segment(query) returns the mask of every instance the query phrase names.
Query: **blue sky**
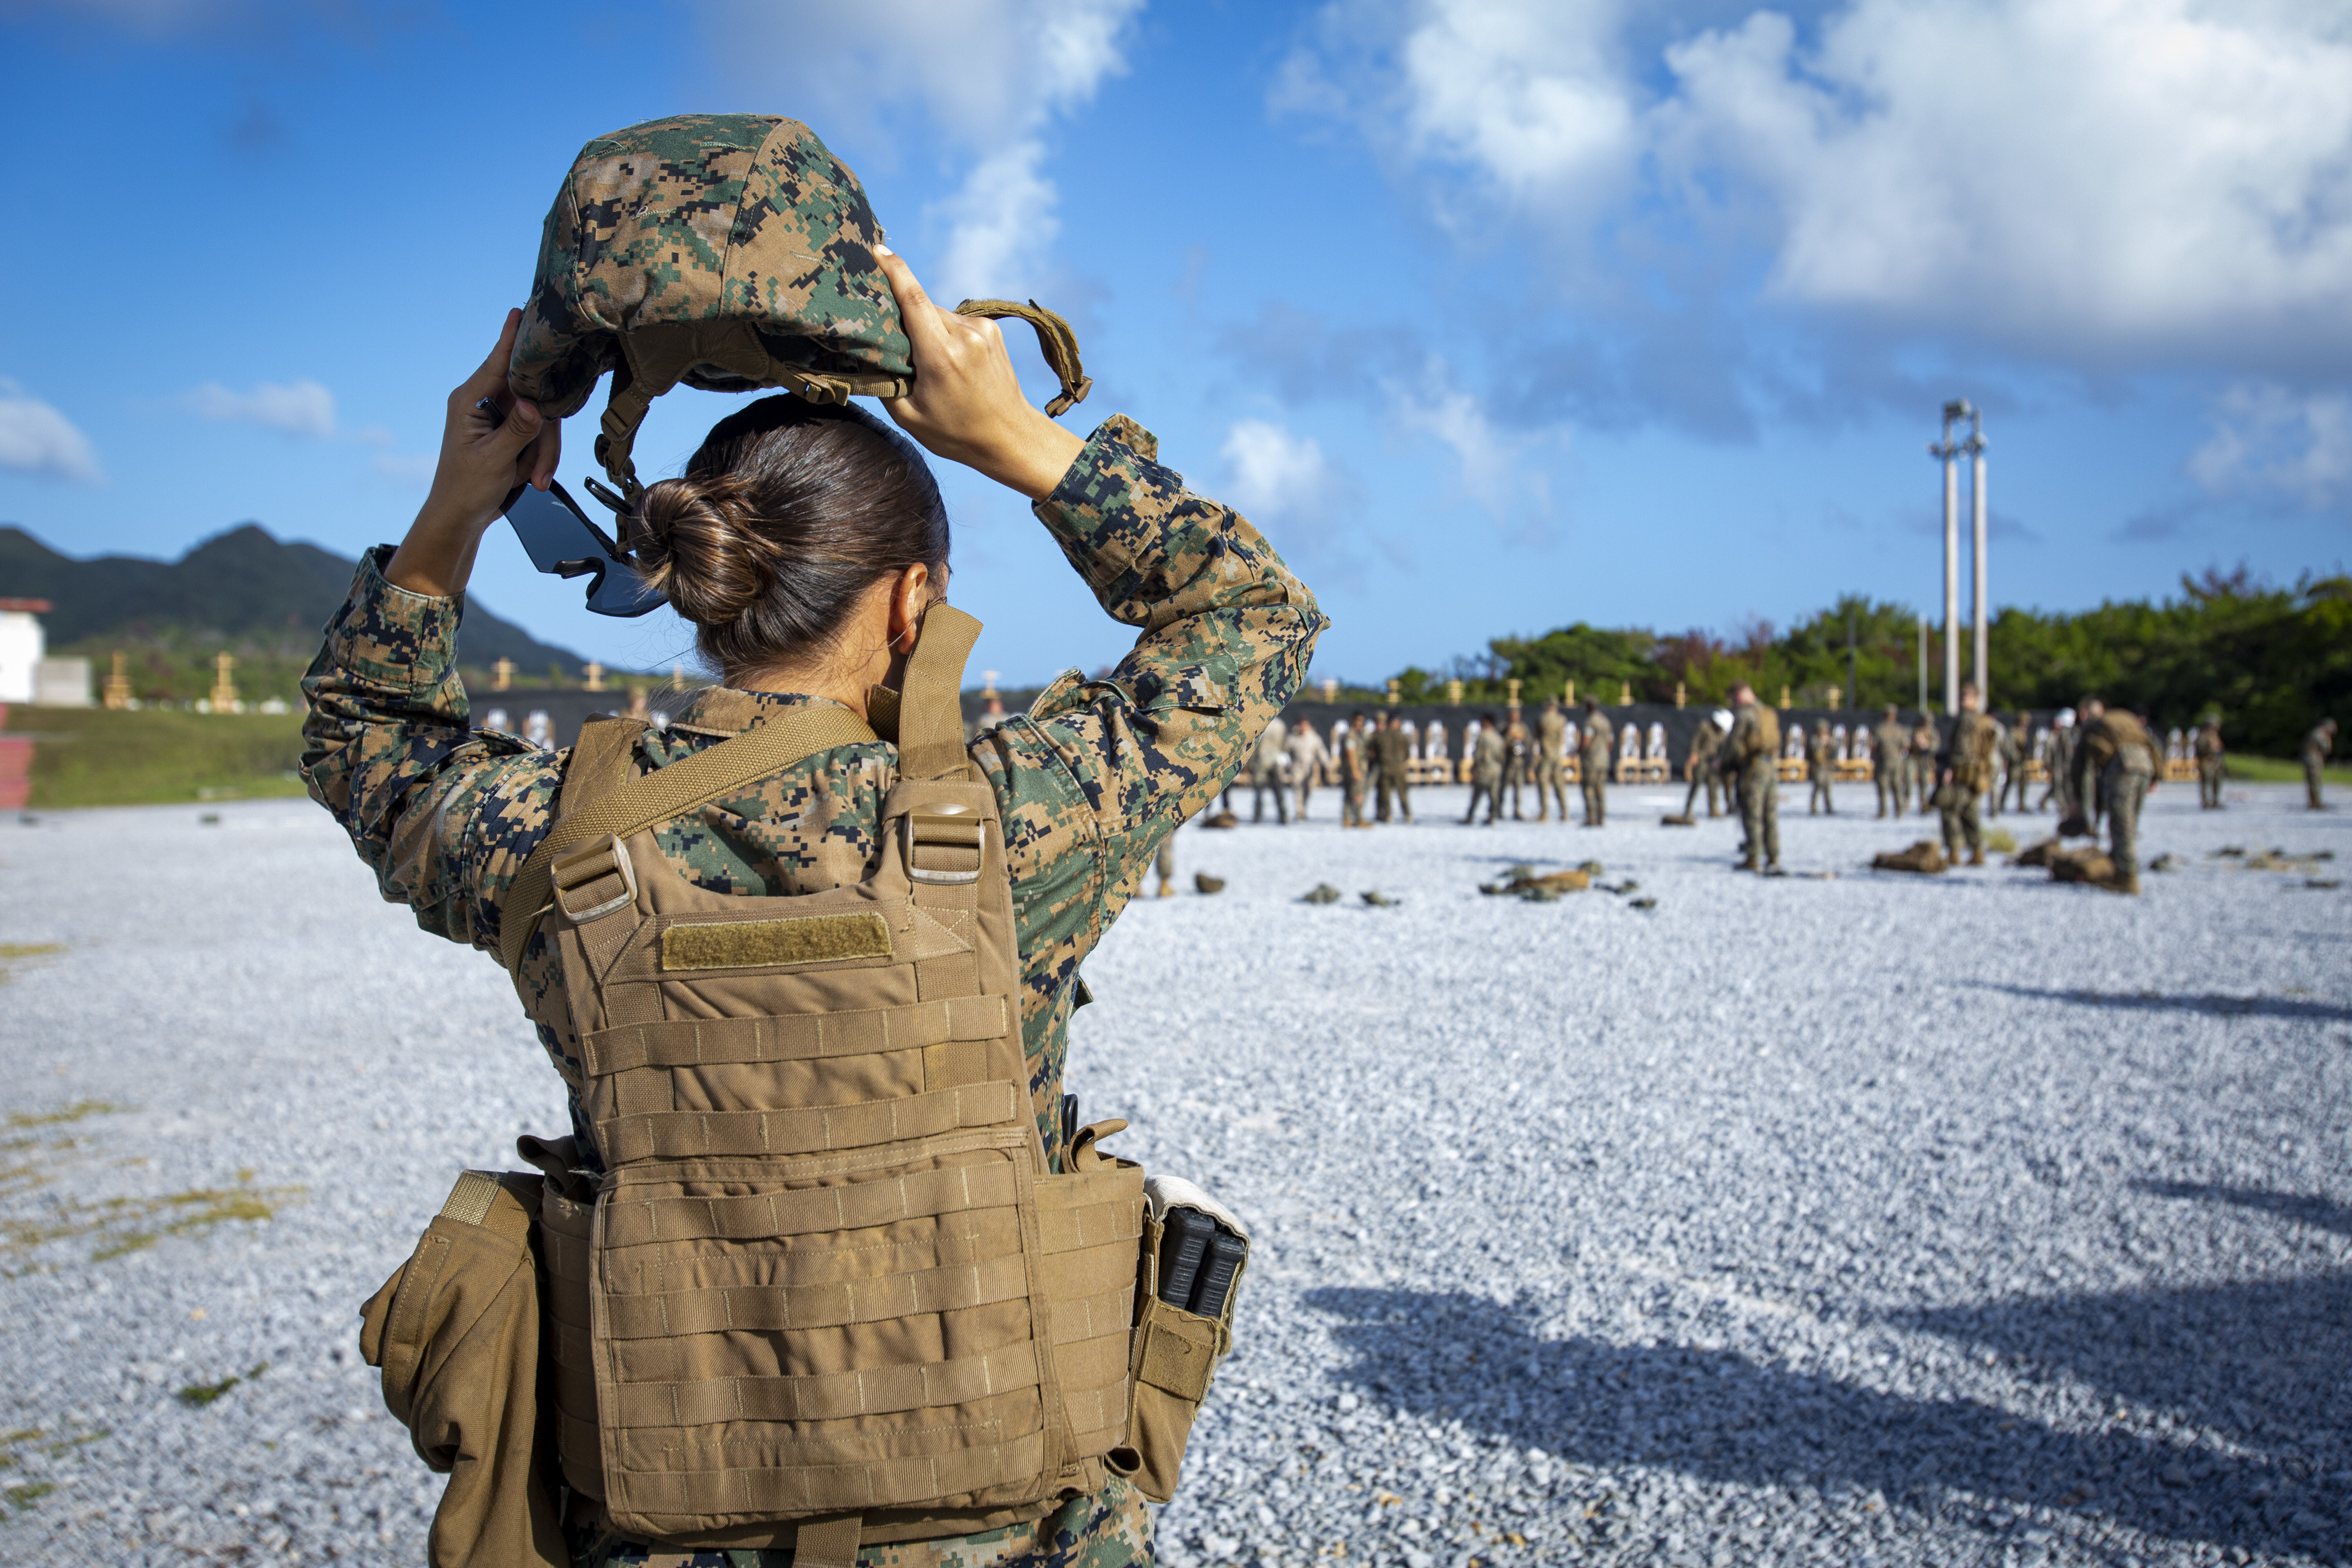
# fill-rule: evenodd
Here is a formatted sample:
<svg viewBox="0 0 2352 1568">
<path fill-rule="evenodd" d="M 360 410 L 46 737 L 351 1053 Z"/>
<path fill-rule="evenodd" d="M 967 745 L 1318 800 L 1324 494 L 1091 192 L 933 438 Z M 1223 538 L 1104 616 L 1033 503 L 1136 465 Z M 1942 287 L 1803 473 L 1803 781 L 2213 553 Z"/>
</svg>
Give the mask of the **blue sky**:
<svg viewBox="0 0 2352 1568">
<path fill-rule="evenodd" d="M 2243 561 L 2275 580 L 2343 569 L 2352 513 L 2352 12 L 2294 0 L 1877 0 L 1786 8 L 1453 0 L 1176 5 L 1132 0 L 883 0 L 831 7 L 736 0 L 553 9 L 253 0 L 0 1 L 0 125 L 10 162 L 0 273 L 14 308 L 0 343 L 0 516 L 72 552 L 167 555 L 245 519 L 348 553 L 398 536 L 423 494 L 445 398 L 526 289 L 541 219 L 577 145 L 622 123 L 685 110 L 755 110 L 804 118 L 861 176 L 895 243 L 939 294 L 1034 295 L 1076 322 L 1097 390 L 1069 422 L 1134 413 L 1195 487 L 1243 507 L 1288 554 L 1334 616 L 1316 673 L 1367 679 L 1579 619 L 1667 630 L 1788 621 L 1857 590 L 1931 611 L 1941 601 L 1937 470 L 1926 453 L 1943 399 L 1966 395 L 1988 410 L 1995 601 L 2062 609 L 2170 591 L 2182 571 Z M 1021 684 L 1115 659 L 1129 635 L 1102 617 L 1018 500 L 940 464 L 958 532 L 954 597 L 990 624 L 976 661 Z M 592 618 L 500 537 L 476 578 L 481 601 L 542 635 L 616 664 L 667 665 L 688 641 L 667 613 L 634 623 Z M 642 472 L 673 472 L 731 400 L 681 391 L 658 403 L 638 448 Z M 564 476 L 588 472 L 585 430 L 575 430 Z"/>
</svg>

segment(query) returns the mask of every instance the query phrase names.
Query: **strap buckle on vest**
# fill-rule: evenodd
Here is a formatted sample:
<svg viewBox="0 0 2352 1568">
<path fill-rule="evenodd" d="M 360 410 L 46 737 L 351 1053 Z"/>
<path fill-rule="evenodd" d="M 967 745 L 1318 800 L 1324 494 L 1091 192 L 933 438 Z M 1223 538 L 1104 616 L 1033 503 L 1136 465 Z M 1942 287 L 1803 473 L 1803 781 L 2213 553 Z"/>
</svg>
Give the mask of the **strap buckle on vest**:
<svg viewBox="0 0 2352 1568">
<path fill-rule="evenodd" d="M 554 903 L 574 924 L 585 924 L 633 905 L 637 897 L 638 887 L 632 860 L 618 838 L 609 835 L 556 857 L 551 864 L 551 881 Z"/>
<path fill-rule="evenodd" d="M 978 882 L 986 822 L 968 807 L 953 803 L 911 809 L 904 818 L 905 856 L 910 879 L 932 884 L 966 884 Z M 926 870 L 915 864 L 918 845 L 967 850 L 972 852 L 972 868 L 969 871 Z"/>
</svg>

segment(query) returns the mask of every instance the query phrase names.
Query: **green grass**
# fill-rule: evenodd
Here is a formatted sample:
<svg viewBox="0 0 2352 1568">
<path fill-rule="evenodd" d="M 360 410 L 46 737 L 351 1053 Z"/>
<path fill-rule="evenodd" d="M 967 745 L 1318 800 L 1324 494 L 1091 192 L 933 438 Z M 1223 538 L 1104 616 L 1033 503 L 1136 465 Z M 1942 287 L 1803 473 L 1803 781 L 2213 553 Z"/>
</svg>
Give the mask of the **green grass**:
<svg viewBox="0 0 2352 1568">
<path fill-rule="evenodd" d="M 294 774 L 300 752 L 301 715 L 209 715 L 176 710 L 122 711 L 16 707 L 7 711 L 6 730 L 37 736 L 31 772 L 30 807 L 37 809 L 146 804 L 302 795 L 305 788 Z"/>
<path fill-rule="evenodd" d="M 2231 751 L 2225 756 L 2226 775 L 2231 779 L 2251 782 L 2275 783 L 2303 783 L 2305 775 L 2300 760 L 2274 758 Z M 2323 779 L 2326 783 L 2352 787 L 2352 766 L 2329 765 L 2323 768 Z"/>
</svg>

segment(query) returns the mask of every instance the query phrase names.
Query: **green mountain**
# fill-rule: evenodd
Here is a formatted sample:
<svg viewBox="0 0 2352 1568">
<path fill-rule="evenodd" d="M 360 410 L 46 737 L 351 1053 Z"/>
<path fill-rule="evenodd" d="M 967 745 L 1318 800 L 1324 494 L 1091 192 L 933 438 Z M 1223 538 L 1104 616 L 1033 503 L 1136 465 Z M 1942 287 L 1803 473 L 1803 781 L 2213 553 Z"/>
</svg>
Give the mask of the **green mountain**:
<svg viewBox="0 0 2352 1568">
<path fill-rule="evenodd" d="M 80 559 L 62 554 L 21 528 L 0 524 L 0 597 L 47 599 L 54 607 L 43 621 L 53 653 L 92 655 L 101 680 L 114 650 L 131 654 L 133 687 L 143 696 L 192 697 L 209 683 L 210 659 L 222 651 L 237 656 L 237 683 L 248 697 L 290 696 L 300 669 L 316 651 L 321 629 L 347 594 L 357 563 L 309 543 L 282 541 L 249 522 L 205 540 L 173 562 L 119 555 Z M 486 669 L 500 658 L 512 659 L 521 681 L 576 680 L 584 662 L 577 653 L 541 643 L 474 601 L 468 603 L 460 641 L 461 662 L 469 669 Z"/>
</svg>

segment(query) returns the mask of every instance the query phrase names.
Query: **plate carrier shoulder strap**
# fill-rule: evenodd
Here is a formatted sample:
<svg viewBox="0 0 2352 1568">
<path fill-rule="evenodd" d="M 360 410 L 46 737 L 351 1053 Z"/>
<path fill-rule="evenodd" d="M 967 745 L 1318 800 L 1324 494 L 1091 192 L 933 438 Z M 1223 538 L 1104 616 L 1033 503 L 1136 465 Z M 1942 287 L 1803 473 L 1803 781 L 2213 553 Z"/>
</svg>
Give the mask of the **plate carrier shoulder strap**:
<svg viewBox="0 0 2352 1568">
<path fill-rule="evenodd" d="M 593 1205 L 551 1195 L 544 1207 L 562 1470 L 624 1532 L 667 1549 L 794 1547 L 802 1568 L 846 1568 L 863 1542 L 938 1538 L 1032 1521 L 1106 1481 L 1105 1456 L 1127 1440 L 1144 1172 L 1082 1139 L 1071 1170 L 1050 1174 L 1030 1097 L 1018 1007 L 1019 960 L 1000 808 L 967 757 L 958 692 L 979 622 L 944 604 L 930 608 L 898 694 L 875 689 L 873 728 L 836 706 L 799 709 L 634 779 L 631 725 L 600 725 L 583 736 L 555 829 L 516 881 L 503 950 L 511 968 L 538 925 L 550 932 L 583 1058 L 580 1100 L 607 1168 Z M 652 830 L 831 747 L 874 738 L 895 728 L 901 770 L 882 808 L 880 864 L 866 882 L 803 896 L 740 896 L 701 890 L 669 869 Z"/>
</svg>

